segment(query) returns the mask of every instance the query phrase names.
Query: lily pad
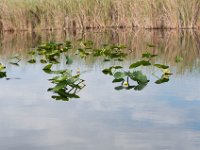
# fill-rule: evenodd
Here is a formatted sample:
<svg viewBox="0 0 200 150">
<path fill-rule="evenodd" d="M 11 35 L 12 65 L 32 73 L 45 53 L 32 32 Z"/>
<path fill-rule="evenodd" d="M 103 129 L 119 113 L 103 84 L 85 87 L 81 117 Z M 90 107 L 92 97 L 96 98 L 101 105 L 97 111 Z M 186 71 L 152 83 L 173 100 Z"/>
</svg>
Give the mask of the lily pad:
<svg viewBox="0 0 200 150">
<path fill-rule="evenodd" d="M 121 72 L 117 72 L 114 74 L 114 78 L 117 79 L 121 79 L 125 77 L 126 76 L 125 73 Z"/>
<path fill-rule="evenodd" d="M 162 64 L 154 64 L 155 67 L 162 69 L 168 69 L 170 67 Z"/>
<path fill-rule="evenodd" d="M 73 63 L 73 59 L 68 56 L 66 56 L 66 64 L 70 65 L 71 64 Z"/>
<path fill-rule="evenodd" d="M 136 68 L 140 66 L 150 66 L 152 64 L 148 61 L 144 60 L 140 61 L 139 61 L 135 63 L 131 64 L 129 68 L 131 69 Z"/>
<path fill-rule="evenodd" d="M 50 64 L 46 65 L 43 69 L 44 70 L 51 70 L 52 66 L 52 64 Z"/>
</svg>

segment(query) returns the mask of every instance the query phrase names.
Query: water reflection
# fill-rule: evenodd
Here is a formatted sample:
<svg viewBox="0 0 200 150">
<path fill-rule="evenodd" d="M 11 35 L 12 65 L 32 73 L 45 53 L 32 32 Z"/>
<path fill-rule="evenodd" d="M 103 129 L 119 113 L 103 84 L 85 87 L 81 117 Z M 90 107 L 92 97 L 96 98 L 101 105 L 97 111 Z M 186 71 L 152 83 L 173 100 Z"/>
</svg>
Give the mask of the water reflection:
<svg viewBox="0 0 200 150">
<path fill-rule="evenodd" d="M 48 85 L 45 81 L 45 76 L 42 74 L 38 80 L 37 76 L 36 69 L 30 68 L 30 70 L 23 75 L 29 77 L 28 79 L 32 81 L 32 85 L 25 82 L 19 81 L 7 82 L 8 83 L 0 82 L 5 86 L 0 88 L 1 91 L 0 96 L 1 97 L 0 114 L 1 119 L 0 124 L 1 135 L 0 142 L 2 149 L 59 149 L 63 150 L 67 148 L 74 149 L 141 149 L 189 149 L 196 150 L 199 148 L 200 128 L 200 122 L 199 118 L 200 112 L 199 108 L 200 102 L 199 96 L 200 89 L 197 78 L 191 76 L 187 77 L 182 80 L 173 79 L 173 83 L 169 81 L 169 84 L 159 87 L 150 85 L 142 92 L 116 92 L 107 77 L 103 76 L 100 72 L 92 72 L 84 76 L 88 84 L 87 88 L 81 94 L 81 100 L 70 101 L 70 103 L 56 103 L 53 101 L 49 101 L 49 96 L 44 93 Z M 189 90 L 184 87 L 190 87 L 196 85 L 193 89 Z M 5 90 L 13 91 L 9 94 Z"/>
<path fill-rule="evenodd" d="M 25 34 L 8 39 L 4 33 L 1 49 L 1 59 L 4 63 L 18 51 L 24 59 L 20 63 L 20 67 L 12 66 L 8 66 L 7 73 L 9 77 L 22 78 L 19 80 L 0 80 L 0 148 L 8 150 L 16 149 L 23 150 L 30 149 L 52 150 L 57 149 L 61 150 L 70 149 L 74 149 L 78 150 L 87 149 L 91 150 L 110 149 L 116 150 L 121 149 L 129 150 L 134 149 L 144 150 L 148 149 L 157 150 L 169 149 L 198 150 L 200 145 L 200 83 L 199 74 L 197 69 L 199 66 L 198 38 L 197 33 L 187 32 L 177 34 L 173 32 L 161 33 L 156 33 L 143 31 L 138 34 L 134 32 L 108 31 L 105 33 L 96 33 L 88 32 L 83 35 L 78 33 L 74 36 L 66 35 L 62 37 L 57 34 L 47 36 L 42 33 L 36 34 L 34 38 L 27 41 Z M 129 48 L 133 50 L 132 54 L 127 61 L 119 63 L 123 66 L 130 65 L 130 61 L 137 59 L 142 53 L 146 51 L 146 43 L 157 45 L 152 51 L 160 56 L 156 61 L 163 62 L 172 65 L 174 74 L 166 84 L 156 85 L 151 82 L 147 85 L 145 89 L 139 92 L 135 91 L 128 91 L 124 90 L 119 92 L 114 89 L 115 85 L 111 84 L 112 78 L 105 76 L 101 70 L 112 65 L 116 65 L 115 62 L 104 63 L 100 60 L 96 60 L 92 57 L 85 60 L 77 59 L 68 69 L 75 69 L 80 68 L 80 72 L 85 72 L 82 77 L 86 82 L 87 86 L 79 93 L 81 98 L 78 100 L 73 100 L 67 103 L 63 102 L 58 102 L 51 100 L 51 94 L 46 91 L 51 85 L 48 80 L 50 76 L 42 71 L 44 66 L 40 64 L 31 65 L 26 63 L 29 58 L 25 51 L 43 41 L 49 41 L 53 39 L 60 41 L 67 39 L 76 40 L 83 37 L 88 39 L 92 38 L 96 40 L 96 44 L 111 42 L 116 42 L 128 44 Z M 178 54 L 184 58 L 183 62 L 176 64 L 174 59 Z M 55 68 L 59 69 L 63 67 L 64 63 L 62 63 Z"/>
<path fill-rule="evenodd" d="M 79 39 L 92 39 L 96 45 L 97 48 L 106 43 L 112 44 L 123 44 L 128 46 L 127 51 L 132 53 L 131 54 L 128 59 L 134 59 L 139 57 L 148 49 L 147 44 L 152 44 L 157 46 L 150 51 L 153 53 L 158 54 L 162 63 L 166 63 L 172 66 L 176 67 L 177 73 L 181 73 L 193 71 L 193 70 L 198 68 L 199 64 L 199 59 L 200 51 L 199 53 L 200 45 L 200 37 L 199 32 L 187 30 L 173 31 L 160 32 L 160 31 L 143 31 L 138 30 L 134 31 L 112 30 L 105 31 L 96 31 L 76 32 L 76 34 L 62 32 L 60 31 L 51 32 L 29 33 L 5 33 L 3 37 L 1 37 L 0 43 L 0 49 L 1 57 L 8 57 L 20 52 L 26 59 L 26 51 L 31 48 L 35 47 L 43 42 L 54 41 L 59 41 L 61 42 L 67 40 L 77 41 Z M 181 64 L 177 64 L 175 60 L 177 56 L 181 56 L 185 60 Z M 96 59 L 92 58 L 86 60 L 89 65 L 96 63 Z"/>
</svg>

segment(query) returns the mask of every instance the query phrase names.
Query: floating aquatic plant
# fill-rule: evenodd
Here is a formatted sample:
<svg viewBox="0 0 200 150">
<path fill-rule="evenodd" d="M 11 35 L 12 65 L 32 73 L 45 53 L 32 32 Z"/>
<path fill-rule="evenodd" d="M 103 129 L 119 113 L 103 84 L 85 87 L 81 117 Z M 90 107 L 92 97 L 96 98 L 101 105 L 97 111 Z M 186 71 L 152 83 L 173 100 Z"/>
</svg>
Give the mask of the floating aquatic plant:
<svg viewBox="0 0 200 150">
<path fill-rule="evenodd" d="M 102 46 L 104 47 L 100 49 L 95 49 L 94 52 L 93 56 L 94 55 L 96 57 L 104 57 L 104 61 L 108 61 L 112 60 L 123 61 L 124 59 L 125 57 L 126 59 L 127 54 L 123 52 L 123 48 L 124 49 L 127 47 L 122 45 L 120 46 L 112 45 L 108 45 L 106 44 Z"/>
<path fill-rule="evenodd" d="M 78 55 L 82 58 L 85 58 L 93 53 L 93 48 L 94 50 L 93 46 L 93 42 L 89 40 L 87 41 L 85 41 L 81 39 L 77 41 L 81 42 L 79 44 L 80 46 L 77 50 L 76 55 Z"/>
<path fill-rule="evenodd" d="M 100 57 L 104 58 L 104 61 L 108 61 L 112 60 L 119 61 L 123 61 L 127 54 L 123 52 L 123 49 L 127 48 L 123 45 L 118 46 L 116 45 L 111 45 L 105 44 L 100 48 L 94 48 L 94 45 L 92 41 L 82 41 L 81 39 L 80 44 L 81 47 L 77 49 L 77 53 L 76 54 L 80 56 L 82 58 L 86 58 L 88 56 Z"/>
<path fill-rule="evenodd" d="M 183 62 L 183 57 L 179 56 L 176 56 L 175 61 L 177 63 L 181 62 L 182 60 Z"/>
<path fill-rule="evenodd" d="M 5 71 L 6 67 L 0 63 L 0 78 L 3 78 L 7 77 L 6 72 Z"/>
<path fill-rule="evenodd" d="M 21 59 L 19 55 L 18 55 L 11 57 L 11 61 L 9 63 L 12 65 L 19 66 L 19 61 L 20 63 Z"/>
<path fill-rule="evenodd" d="M 65 65 L 71 65 L 74 61 L 69 53 L 70 50 L 74 50 L 75 45 L 74 47 L 71 41 L 61 42 L 63 43 L 55 42 L 51 42 L 45 43 L 32 50 L 28 52 L 30 58 L 28 62 L 33 64 L 39 62 L 42 64 L 47 64 L 43 67 L 43 71 L 48 74 L 53 75 L 53 77 L 49 80 L 54 86 L 47 90 L 54 93 L 52 97 L 53 99 L 58 100 L 68 101 L 73 98 L 79 98 L 78 92 L 83 89 L 86 85 L 84 80 L 80 78 L 81 74 L 79 69 L 74 75 L 72 70 L 67 69 L 59 70 L 54 70 L 52 69 L 54 65 L 60 63 L 60 59 L 63 58 L 65 59 Z M 132 89 L 138 91 L 143 90 L 147 86 L 150 81 L 147 76 L 142 69 L 145 67 L 153 67 L 158 70 L 163 74 L 159 77 L 154 73 L 151 74 L 156 78 L 155 84 L 161 84 L 165 83 L 169 81 L 172 74 L 168 66 L 164 64 L 153 63 L 152 59 L 158 56 L 152 53 L 148 52 L 143 53 L 141 59 L 131 64 L 127 70 L 121 66 L 112 66 L 101 71 L 105 74 L 113 77 L 112 83 L 116 83 L 120 84 L 114 88 L 117 90 L 130 90 Z M 98 48 L 95 48 L 93 41 L 79 40 L 79 46 L 75 51 L 71 51 L 73 55 L 77 55 L 84 59 L 90 56 L 97 58 L 103 58 L 104 61 L 112 61 L 110 60 L 119 61 L 123 61 L 127 57 L 127 53 L 125 52 L 126 46 L 122 45 L 115 45 L 105 44 Z M 21 59 L 18 54 L 10 59 L 10 64 L 18 66 Z M 5 66 L 0 63 L 0 78 L 6 77 Z M 182 61 L 182 57 L 176 56 L 176 62 Z M 153 48 L 156 46 L 148 43 L 147 48 Z M 9 81 L 11 78 L 5 78 Z M 19 79 L 17 78 L 13 78 L 11 79 Z"/>
<path fill-rule="evenodd" d="M 59 59 L 62 53 L 63 54 L 64 54 L 69 51 L 72 47 L 71 42 L 69 41 L 65 41 L 67 42 L 61 43 L 51 42 L 43 44 L 39 46 L 35 49 L 29 52 L 29 53 L 31 57 L 31 59 L 27 62 L 32 63 L 36 63 L 36 55 L 39 56 L 40 56 L 40 62 L 45 64 L 46 63 L 51 63 L 55 64 L 59 63 Z M 66 57 L 67 61 L 68 64 L 69 62 L 69 57 Z"/>
<path fill-rule="evenodd" d="M 47 73 L 53 74 L 56 75 L 56 76 L 50 79 L 51 83 L 55 84 L 55 86 L 51 88 L 48 89 L 48 91 L 51 91 L 55 93 L 57 95 L 53 95 L 52 98 L 56 100 L 59 100 L 68 101 L 72 98 L 81 98 L 76 94 L 87 85 L 84 84 L 84 80 L 80 78 L 80 74 L 72 75 L 72 71 L 67 69 L 62 70 L 58 70 L 54 71 L 50 68 L 52 68 L 52 64 L 49 64 L 42 69 Z"/>
<path fill-rule="evenodd" d="M 103 70 L 103 73 L 109 75 L 113 76 L 114 78 L 112 82 L 115 83 L 121 83 L 121 85 L 116 87 L 115 89 L 118 90 L 126 89 L 127 90 L 133 89 L 137 90 L 141 90 L 142 89 L 146 86 L 149 81 L 147 78 L 148 77 L 141 72 L 143 71 L 134 71 L 130 70 L 126 71 L 123 70 L 123 67 L 119 66 L 114 66 Z M 131 85 L 130 80 L 134 81 L 137 83 L 133 85 Z"/>
<path fill-rule="evenodd" d="M 124 68 L 121 66 L 113 66 L 109 68 L 104 69 L 102 72 L 107 75 L 110 75 L 114 77 L 114 80 L 111 82 L 115 83 L 119 82 L 122 84 L 114 89 L 119 90 L 125 89 L 128 90 L 132 89 L 137 90 L 142 90 L 148 84 L 149 80 L 148 80 L 146 75 L 141 72 L 143 71 L 139 70 L 135 70 L 138 68 L 142 66 L 148 67 L 152 66 L 157 68 L 161 70 L 163 73 L 160 79 L 159 77 L 158 80 L 154 82 L 157 84 L 159 84 L 164 83 L 169 81 L 170 75 L 172 75 L 172 74 L 169 69 L 169 66 L 167 66 L 163 64 L 154 64 L 151 62 L 150 62 L 152 58 L 158 56 L 147 52 L 143 54 L 142 55 L 142 59 L 149 59 L 147 60 L 140 60 L 134 63 L 133 63 L 129 66 L 129 70 L 125 71 L 124 72 Z M 137 84 L 132 85 L 129 80 L 137 82 L 135 83 Z"/>
<path fill-rule="evenodd" d="M 52 88 L 49 88 L 48 91 L 51 91 L 57 94 L 52 96 L 53 99 L 67 101 L 71 98 L 79 98 L 78 94 L 77 96 L 77 92 L 78 92 L 85 87 L 84 80 L 79 78 L 80 74 L 72 75 L 72 71 L 67 69 L 59 70 L 52 70 L 53 63 L 54 64 L 58 64 L 61 57 L 61 55 L 65 55 L 66 61 L 66 65 L 72 64 L 73 62 L 72 58 L 66 54 L 71 48 L 72 50 L 72 45 L 70 41 L 67 41 L 63 43 L 50 42 L 41 45 L 28 53 L 31 55 L 31 59 L 27 62 L 32 63 L 36 63 L 36 56 L 40 56 L 40 63 L 44 64 L 49 63 L 42 70 L 46 73 L 55 75 L 56 76 L 49 80 L 54 84 L 56 85 Z"/>
</svg>

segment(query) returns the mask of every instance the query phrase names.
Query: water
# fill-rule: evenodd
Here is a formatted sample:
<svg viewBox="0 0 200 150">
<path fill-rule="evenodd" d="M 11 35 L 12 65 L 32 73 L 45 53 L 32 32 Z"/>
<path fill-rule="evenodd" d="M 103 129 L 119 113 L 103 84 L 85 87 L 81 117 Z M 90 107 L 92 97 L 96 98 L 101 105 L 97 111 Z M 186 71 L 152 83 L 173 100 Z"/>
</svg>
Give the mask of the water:
<svg viewBox="0 0 200 150">
<path fill-rule="evenodd" d="M 67 149 L 72 150 L 92 149 L 117 150 L 130 150 L 134 149 L 141 150 L 175 150 L 179 149 L 186 150 L 198 150 L 200 146 L 200 105 L 199 50 L 200 46 L 198 33 L 187 31 L 177 33 L 173 31 L 164 33 L 145 31 L 121 31 L 91 32 L 87 31 L 86 33 L 60 34 L 62 33 L 37 33 L 33 35 L 27 33 L 21 34 L 6 34 L 1 41 L 1 62 L 7 66 L 7 74 L 10 80 L 0 79 L 0 85 L 0 149 L 4 150 L 33 150 L 37 149 L 42 150 L 63 150 Z M 51 98 L 52 94 L 46 90 L 53 85 L 47 80 L 52 77 L 42 71 L 44 65 L 38 64 L 27 64 L 28 59 L 27 50 L 38 45 L 42 42 L 51 40 L 62 41 L 66 39 L 75 40 L 83 37 L 89 39 L 93 39 L 97 45 L 105 42 L 126 44 L 133 52 L 126 61 L 119 63 L 127 67 L 145 51 L 147 43 L 152 43 L 158 45 L 152 51 L 160 55 L 155 61 L 169 64 L 173 71 L 170 81 L 164 84 L 158 85 L 154 83 L 156 79 L 150 74 L 150 70 L 146 70 L 151 81 L 143 91 L 126 90 L 118 91 L 114 89 L 118 84 L 111 83 L 113 78 L 102 73 L 102 69 L 117 63 L 115 62 L 103 62 L 95 58 L 89 58 L 85 60 L 75 57 L 74 63 L 68 67 L 76 71 L 79 67 L 81 72 L 85 72 L 80 76 L 85 80 L 86 87 L 79 92 L 80 99 L 72 99 L 67 102 L 61 101 L 57 101 Z M 18 52 L 23 59 L 19 67 L 10 65 L 8 59 Z M 184 61 L 177 64 L 174 59 L 178 55 L 183 56 Z M 63 68 L 63 63 L 54 67 L 57 68 Z"/>
</svg>

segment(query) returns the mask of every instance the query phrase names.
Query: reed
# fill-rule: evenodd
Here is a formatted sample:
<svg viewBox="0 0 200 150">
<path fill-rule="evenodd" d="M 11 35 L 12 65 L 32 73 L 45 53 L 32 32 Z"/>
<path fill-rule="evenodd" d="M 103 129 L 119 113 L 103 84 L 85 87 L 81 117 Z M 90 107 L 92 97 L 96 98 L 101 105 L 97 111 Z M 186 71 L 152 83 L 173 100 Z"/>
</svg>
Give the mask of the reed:
<svg viewBox="0 0 200 150">
<path fill-rule="evenodd" d="M 3 30 L 20 30 L 57 29 L 68 29 L 66 28 L 75 29 L 79 28 L 84 29 L 89 28 L 124 27 L 154 28 L 196 28 L 200 27 L 200 1 L 198 0 L 128 0 L 0 0 L 0 32 Z"/>
</svg>

